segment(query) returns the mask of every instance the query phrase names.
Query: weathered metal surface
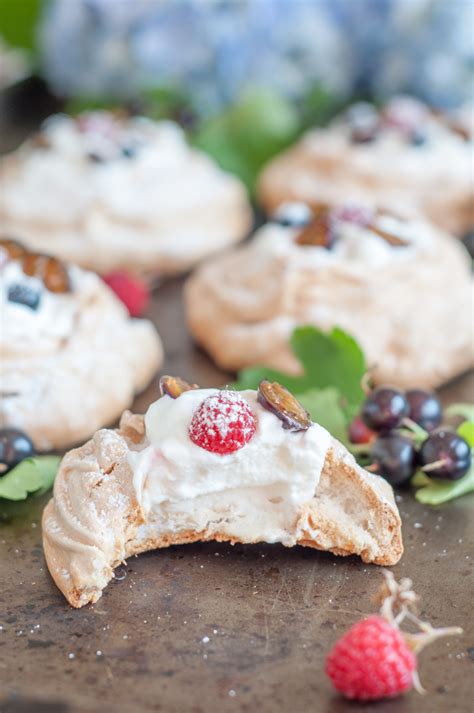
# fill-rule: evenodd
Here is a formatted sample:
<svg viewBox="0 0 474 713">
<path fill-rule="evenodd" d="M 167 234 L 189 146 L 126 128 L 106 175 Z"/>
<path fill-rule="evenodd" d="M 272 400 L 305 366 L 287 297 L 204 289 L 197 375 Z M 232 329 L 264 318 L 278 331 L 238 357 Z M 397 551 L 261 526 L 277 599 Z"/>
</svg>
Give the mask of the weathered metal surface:
<svg viewBox="0 0 474 713">
<path fill-rule="evenodd" d="M 219 713 L 223 711 L 271 713 L 341 713 L 354 709 L 333 693 L 323 671 L 324 657 L 332 643 L 350 624 L 371 611 L 371 598 L 381 582 L 381 571 L 354 558 L 344 559 L 306 549 L 264 545 L 238 546 L 211 543 L 171 548 L 133 558 L 97 604 L 77 611 L 70 608 L 51 580 L 45 566 L 41 544 L 40 515 L 48 496 L 17 505 L 1 504 L 0 549 L 0 713 L 90 713 L 156 711 L 171 713 Z M 424 697 L 412 692 L 399 700 L 377 704 L 377 713 L 441 713 L 450 710 L 462 713 L 472 710 L 472 678 L 474 663 L 467 650 L 474 645 L 472 557 L 472 496 L 435 509 L 419 505 L 408 491 L 399 499 L 406 551 L 394 574 L 412 577 L 423 600 L 423 612 L 436 625 L 463 625 L 465 636 L 437 643 L 421 657 L 421 678 L 429 692 Z M 217 371 L 186 334 L 180 297 L 181 281 L 166 283 L 155 294 L 151 311 L 165 341 L 167 357 L 163 372 L 177 374 L 204 386 L 225 383 L 230 377 Z M 443 391 L 447 401 L 472 398 L 474 381 L 469 375 Z M 136 410 L 143 410 L 157 395 L 157 381 L 137 401 Z M 374 710 L 370 706 L 358 706 L 357 711 Z"/>
</svg>

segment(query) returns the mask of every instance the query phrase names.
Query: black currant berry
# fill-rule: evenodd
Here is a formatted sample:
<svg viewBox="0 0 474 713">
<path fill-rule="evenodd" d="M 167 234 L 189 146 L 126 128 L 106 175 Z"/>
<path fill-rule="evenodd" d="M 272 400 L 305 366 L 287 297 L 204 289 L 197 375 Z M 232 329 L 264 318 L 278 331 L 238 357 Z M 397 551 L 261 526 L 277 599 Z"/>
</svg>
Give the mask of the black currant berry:
<svg viewBox="0 0 474 713">
<path fill-rule="evenodd" d="M 435 428 L 440 425 L 442 418 L 442 409 L 441 404 L 437 397 L 433 394 L 419 389 L 408 390 L 406 396 L 409 406 L 409 410 L 408 417 L 427 431 L 431 431 Z"/>
<path fill-rule="evenodd" d="M 406 398 L 404 394 L 396 389 L 388 387 L 379 387 L 372 391 L 367 398 L 362 408 L 361 417 L 368 427 L 375 431 L 390 430 L 396 428 L 401 424 L 402 419 L 408 415 L 409 411 L 409 406 Z"/>
<path fill-rule="evenodd" d="M 380 435 L 375 441 L 371 450 L 371 456 L 376 472 L 382 476 L 393 486 L 401 485 L 409 480 L 416 470 L 416 454 L 412 441 L 405 437 L 395 433 L 389 433 L 385 435 Z"/>
<path fill-rule="evenodd" d="M 40 293 L 36 290 L 24 284 L 16 283 L 9 287 L 7 295 L 8 301 L 26 306 L 32 310 L 37 310 L 40 303 Z"/>
<path fill-rule="evenodd" d="M 0 476 L 2 476 L 25 458 L 32 457 L 35 453 L 33 444 L 29 437 L 21 430 L 14 428 L 2 428 L 0 431 Z"/>
<path fill-rule="evenodd" d="M 457 434 L 453 429 L 439 428 L 432 432 L 428 438 L 422 444 L 419 455 L 419 460 L 427 475 L 437 478 L 449 480 L 456 480 L 462 478 L 467 472 L 471 465 L 471 449 L 466 440 Z"/>
<path fill-rule="evenodd" d="M 282 227 L 297 228 L 301 228 L 305 227 L 311 223 L 313 218 L 313 214 L 311 210 L 307 205 L 299 203 L 288 203 L 283 205 L 271 216 L 271 222 L 279 225 Z"/>
</svg>

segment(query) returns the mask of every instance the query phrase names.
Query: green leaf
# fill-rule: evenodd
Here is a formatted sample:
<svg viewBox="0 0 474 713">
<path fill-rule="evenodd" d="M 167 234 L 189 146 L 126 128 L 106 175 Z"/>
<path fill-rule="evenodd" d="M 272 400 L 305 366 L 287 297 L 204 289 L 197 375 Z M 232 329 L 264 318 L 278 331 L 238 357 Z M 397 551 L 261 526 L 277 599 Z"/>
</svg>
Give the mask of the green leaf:
<svg viewBox="0 0 474 713">
<path fill-rule="evenodd" d="M 278 94 L 267 89 L 261 89 L 250 92 L 236 105 L 204 122 L 193 138 L 193 143 L 208 153 L 226 170 L 236 173 L 245 183 L 250 191 L 254 190 L 256 178 L 263 164 L 295 140 L 301 128 L 298 114 L 292 103 Z"/>
<path fill-rule="evenodd" d="M 466 421 L 474 422 L 474 405 L 467 403 L 455 403 L 450 406 L 445 410 L 445 414 L 449 417 L 455 416 L 459 416 L 463 417 Z"/>
<path fill-rule="evenodd" d="M 472 448 L 474 448 L 474 422 L 469 421 L 465 421 L 458 427 L 457 431 L 459 435 L 465 439 Z"/>
<path fill-rule="evenodd" d="M 474 462 L 468 473 L 462 478 L 456 481 L 445 481 L 429 478 L 429 483 L 416 491 L 415 495 L 416 499 L 423 504 L 438 505 L 449 501 L 471 492 L 474 492 Z"/>
<path fill-rule="evenodd" d="M 312 128 L 315 126 L 324 126 L 333 118 L 338 114 L 349 104 L 350 100 L 343 101 L 320 84 L 315 85 L 301 101 L 301 112 L 303 124 L 306 128 Z"/>
<path fill-rule="evenodd" d="M 31 492 L 46 492 L 53 484 L 57 471 L 60 459 L 58 456 L 36 456 L 38 457 L 25 459 L 4 476 L 0 480 L 0 497 L 11 500 L 24 500 Z"/>
<path fill-rule="evenodd" d="M 41 0 L 0 0 L 0 33 L 9 45 L 29 49 L 34 49 L 36 42 L 36 29 L 42 3 Z"/>
<path fill-rule="evenodd" d="M 341 398 L 340 393 L 335 389 L 330 387 L 325 389 L 313 389 L 296 396 L 300 402 L 310 413 L 313 420 L 328 430 L 334 438 L 346 444 L 348 439 L 347 424 L 345 414 L 341 406 Z"/>
<path fill-rule="evenodd" d="M 332 387 L 341 395 L 346 418 L 351 418 L 358 410 L 364 399 L 364 393 L 361 387 L 361 381 L 366 371 L 365 357 L 357 342 L 348 334 L 336 326 L 329 334 L 312 326 L 304 326 L 295 329 L 290 341 L 293 352 L 300 362 L 304 373 L 300 376 L 293 376 L 263 367 L 253 367 L 240 372 L 238 381 L 235 385 L 236 389 L 257 388 L 260 381 L 265 378 L 277 381 L 285 386 L 295 394 L 304 394 L 308 391 Z"/>
</svg>

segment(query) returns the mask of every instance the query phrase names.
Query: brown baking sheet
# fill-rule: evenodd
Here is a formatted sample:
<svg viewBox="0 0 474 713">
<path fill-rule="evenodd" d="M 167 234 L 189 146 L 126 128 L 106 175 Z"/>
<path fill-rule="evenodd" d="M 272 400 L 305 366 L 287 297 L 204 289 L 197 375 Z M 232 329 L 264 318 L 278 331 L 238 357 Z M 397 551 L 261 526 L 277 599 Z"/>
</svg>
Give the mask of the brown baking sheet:
<svg viewBox="0 0 474 713">
<path fill-rule="evenodd" d="M 397 700 L 366 706 L 347 704 L 333 692 L 323 672 L 325 652 L 349 625 L 371 611 L 371 598 L 381 582 L 381 571 L 354 558 L 344 559 L 300 547 L 289 549 L 277 545 L 235 546 L 211 543 L 179 546 L 131 558 L 97 604 L 77 611 L 69 607 L 49 577 L 42 554 L 40 516 L 48 496 L 18 504 L 0 504 L 0 713 L 90 713 L 156 711 L 170 713 L 219 713 L 223 711 L 266 713 L 332 713 L 375 710 L 379 713 L 464 713 L 472 710 L 474 659 L 472 510 L 474 499 L 471 495 L 439 508 L 423 507 L 406 491 L 399 498 L 406 552 L 394 571 L 397 577 L 411 576 L 423 601 L 423 613 L 436 625 L 462 625 L 465 636 L 439 641 L 421 656 L 421 678 L 428 692 L 424 697 L 413 692 Z M 185 327 L 180 296 L 182 282 L 176 279 L 155 291 L 151 313 L 165 341 L 167 356 L 164 372 L 179 374 L 204 386 L 224 384 L 231 377 L 216 370 L 204 354 L 194 347 Z M 445 402 L 473 398 L 473 375 L 463 377 L 442 391 Z M 158 395 L 156 382 L 137 401 L 136 410 L 143 410 Z"/>
</svg>

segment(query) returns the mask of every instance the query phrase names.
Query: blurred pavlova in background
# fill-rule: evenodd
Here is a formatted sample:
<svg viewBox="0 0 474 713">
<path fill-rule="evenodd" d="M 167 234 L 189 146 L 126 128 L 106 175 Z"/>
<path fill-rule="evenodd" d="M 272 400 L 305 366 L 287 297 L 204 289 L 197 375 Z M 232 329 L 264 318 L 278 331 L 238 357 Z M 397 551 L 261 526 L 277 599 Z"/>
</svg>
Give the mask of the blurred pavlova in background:
<svg viewBox="0 0 474 713">
<path fill-rule="evenodd" d="M 26 0 L 0 4 L 0 27 L 6 43 L 29 49 L 35 70 L 46 80 L 51 91 L 65 101 L 68 110 L 124 104 L 156 118 L 171 116 L 192 130 L 194 141 L 252 186 L 261 164 L 294 140 L 306 127 L 324 122 L 353 99 L 381 100 L 396 93 L 411 93 L 438 108 L 449 109 L 464 105 L 471 95 L 474 62 L 472 36 L 474 6 L 470 0 L 265 0 Z"/>
</svg>

